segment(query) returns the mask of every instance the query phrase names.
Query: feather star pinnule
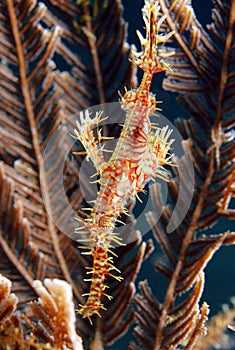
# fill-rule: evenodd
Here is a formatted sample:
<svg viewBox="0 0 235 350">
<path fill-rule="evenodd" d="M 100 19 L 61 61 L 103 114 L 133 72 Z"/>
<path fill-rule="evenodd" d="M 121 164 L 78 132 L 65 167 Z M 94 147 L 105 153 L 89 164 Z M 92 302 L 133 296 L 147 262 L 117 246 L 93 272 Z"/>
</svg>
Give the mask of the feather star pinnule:
<svg viewBox="0 0 235 350">
<path fill-rule="evenodd" d="M 144 192 L 144 186 L 153 178 L 157 176 L 167 180 L 167 172 L 163 166 L 173 164 L 170 148 L 174 140 L 169 138 L 172 132 L 168 127 L 158 128 L 151 124 L 149 116 L 157 110 L 156 106 L 157 102 L 154 94 L 150 92 L 150 88 L 153 75 L 166 70 L 170 68 L 164 59 L 175 53 L 172 51 L 166 51 L 159 45 L 164 44 L 174 33 L 159 34 L 159 29 L 166 16 L 159 15 L 160 7 L 157 0 L 145 0 L 145 4 L 142 10 L 144 20 L 146 27 L 146 39 L 137 31 L 143 51 L 133 53 L 133 63 L 145 72 L 138 88 L 134 90 L 126 91 L 120 100 L 121 107 L 126 113 L 126 119 L 116 146 L 109 160 L 105 161 L 101 142 L 104 138 L 99 131 L 96 138 L 92 130 L 103 121 L 102 112 L 98 112 L 95 116 L 91 117 L 89 111 L 80 112 L 80 119 L 77 123 L 77 127 L 74 131 L 74 137 L 82 143 L 88 158 L 93 162 L 99 176 L 100 187 L 93 207 L 89 215 L 84 218 L 77 216 L 76 219 L 82 222 L 82 227 L 77 228 L 74 232 L 87 237 L 83 239 L 77 239 L 82 243 L 86 243 L 88 250 L 85 254 L 91 254 L 93 258 L 93 266 L 89 268 L 87 273 L 93 275 L 87 280 L 91 283 L 87 301 L 77 312 L 87 318 L 91 321 L 91 316 L 95 314 L 100 315 L 100 310 L 105 308 L 102 302 L 102 296 L 113 298 L 105 292 L 108 287 L 105 283 L 106 276 L 111 276 L 121 282 L 122 277 L 112 272 L 121 273 L 114 265 L 112 256 L 116 256 L 112 249 L 112 242 L 123 245 L 122 239 L 115 231 L 115 224 L 121 214 L 128 214 L 125 204 L 128 198 L 138 196 L 138 192 Z"/>
</svg>

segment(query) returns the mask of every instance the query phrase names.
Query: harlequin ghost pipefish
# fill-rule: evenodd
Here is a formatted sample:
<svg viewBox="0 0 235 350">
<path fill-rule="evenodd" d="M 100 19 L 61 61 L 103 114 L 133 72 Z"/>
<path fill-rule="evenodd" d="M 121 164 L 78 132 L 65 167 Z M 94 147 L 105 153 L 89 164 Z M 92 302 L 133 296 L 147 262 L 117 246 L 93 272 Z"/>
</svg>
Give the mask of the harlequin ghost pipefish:
<svg viewBox="0 0 235 350">
<path fill-rule="evenodd" d="M 137 89 L 125 92 L 120 101 L 121 107 L 126 113 L 126 119 L 115 148 L 109 160 L 105 161 L 101 143 L 104 138 L 99 131 L 96 137 L 92 130 L 103 121 L 101 111 L 92 117 L 88 111 L 80 112 L 80 119 L 77 123 L 77 127 L 74 131 L 74 137 L 80 141 L 85 149 L 87 156 L 93 163 L 99 176 L 100 188 L 93 206 L 86 218 L 76 217 L 83 225 L 75 230 L 78 234 L 85 235 L 84 239 L 77 240 L 87 244 L 88 252 L 85 254 L 91 254 L 93 258 L 93 267 L 88 268 L 87 274 L 91 274 L 91 278 L 87 280 L 91 283 L 87 301 L 77 312 L 91 321 L 91 316 L 95 314 L 100 315 L 100 310 L 105 308 L 101 300 L 102 296 L 111 297 L 105 292 L 108 287 L 105 283 L 106 276 L 111 276 L 119 281 L 123 278 L 113 272 L 121 273 L 113 264 L 113 257 L 112 242 L 123 244 L 121 239 L 115 231 L 115 224 L 121 214 L 128 214 L 125 204 L 128 198 L 138 196 L 138 192 L 143 192 L 145 184 L 155 177 L 167 178 L 167 172 L 162 166 L 167 165 L 173 165 L 172 156 L 170 148 L 173 141 L 170 137 L 172 131 L 168 127 L 158 128 L 150 123 L 149 116 L 155 114 L 157 101 L 154 94 L 149 91 L 153 75 L 170 68 L 164 59 L 175 53 L 165 51 L 161 45 L 163 44 L 172 36 L 173 32 L 166 34 L 159 34 L 160 26 L 166 17 L 159 14 L 160 7 L 158 1 L 146 0 L 142 11 L 146 29 L 146 39 L 137 31 L 143 51 L 133 53 L 133 63 L 144 71 L 141 83 Z"/>
</svg>

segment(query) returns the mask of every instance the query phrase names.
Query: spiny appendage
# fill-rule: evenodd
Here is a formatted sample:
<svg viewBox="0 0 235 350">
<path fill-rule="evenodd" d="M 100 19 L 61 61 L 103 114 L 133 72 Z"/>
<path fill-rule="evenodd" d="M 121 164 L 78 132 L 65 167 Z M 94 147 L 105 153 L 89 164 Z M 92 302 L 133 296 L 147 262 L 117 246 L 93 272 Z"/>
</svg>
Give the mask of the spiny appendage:
<svg viewBox="0 0 235 350">
<path fill-rule="evenodd" d="M 148 138 L 148 145 L 150 149 L 152 154 L 154 154 L 157 158 L 160 165 L 175 165 L 172 161 L 173 156 L 174 158 L 174 154 L 170 152 L 171 147 L 172 143 L 176 140 L 172 139 L 169 139 L 171 135 L 173 130 L 171 128 L 170 130 L 168 126 L 165 126 L 165 127 L 157 129 L 155 133 L 151 132 Z"/>
<path fill-rule="evenodd" d="M 148 137 L 147 147 L 144 155 L 140 164 L 140 169 L 141 169 L 138 182 L 138 186 L 141 187 L 152 178 L 157 177 L 162 179 L 168 182 L 168 171 L 162 166 L 167 165 L 174 166 L 173 160 L 174 154 L 171 154 L 170 151 L 171 146 L 175 139 L 169 139 L 172 132 L 167 126 L 162 128 L 157 129 L 155 133 L 151 132 Z M 144 179 L 141 184 L 140 179 Z"/>
<path fill-rule="evenodd" d="M 101 301 L 102 296 L 106 296 L 110 300 L 113 298 L 104 291 L 109 287 L 105 284 L 105 280 L 106 276 L 110 276 L 120 281 L 122 280 L 122 277 L 113 274 L 111 271 L 115 270 L 120 273 L 120 272 L 115 266 L 114 268 L 112 257 L 109 257 L 108 254 L 109 250 L 102 247 L 95 247 L 97 248 L 89 253 L 93 255 L 93 267 L 88 267 L 89 271 L 88 270 L 87 274 L 92 274 L 92 278 L 84 280 L 91 282 L 90 290 L 89 293 L 83 294 L 83 296 L 88 296 L 88 299 L 85 305 L 79 305 L 82 307 L 77 312 L 83 316 L 83 318 L 88 318 L 91 324 L 92 323 L 91 318 L 94 314 L 100 316 L 100 310 L 105 309 L 105 308 Z"/>
<path fill-rule="evenodd" d="M 146 27 L 146 37 L 145 39 L 139 31 L 136 31 L 143 49 L 141 52 L 134 52 L 133 55 L 134 55 L 133 62 L 143 70 L 151 74 L 167 70 L 170 68 L 164 59 L 172 55 L 174 55 L 174 51 L 167 51 L 162 48 L 159 48 L 159 44 L 164 44 L 174 33 L 173 31 L 166 34 L 159 34 L 160 27 L 167 16 L 160 14 L 160 7 L 158 4 L 158 0 L 145 0 L 145 5 L 143 9 L 142 8 L 143 17 Z"/>
<path fill-rule="evenodd" d="M 87 154 L 87 160 L 91 159 L 98 173 L 102 167 L 104 162 L 104 156 L 103 154 L 105 145 L 100 143 L 104 140 L 112 138 L 101 136 L 101 129 L 98 130 L 97 135 L 97 140 L 93 130 L 98 127 L 99 124 L 109 117 L 102 117 L 103 112 L 101 111 L 96 113 L 96 115 L 92 118 L 90 117 L 91 113 L 87 110 L 79 113 L 79 120 L 76 121 L 77 129 L 74 129 L 74 135 L 70 135 L 74 138 L 79 140 L 82 144 L 85 149 L 85 152 L 74 152 L 74 154 Z"/>
</svg>

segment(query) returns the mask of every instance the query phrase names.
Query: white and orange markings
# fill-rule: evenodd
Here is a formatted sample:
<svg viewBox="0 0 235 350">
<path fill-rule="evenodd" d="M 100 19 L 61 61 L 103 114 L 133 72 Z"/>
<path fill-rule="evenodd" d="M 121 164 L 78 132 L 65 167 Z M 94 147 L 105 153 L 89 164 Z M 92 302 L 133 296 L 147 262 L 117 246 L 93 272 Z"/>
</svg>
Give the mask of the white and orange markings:
<svg viewBox="0 0 235 350">
<path fill-rule="evenodd" d="M 125 95 L 121 97 L 120 103 L 122 108 L 126 113 L 126 119 L 116 146 L 109 160 L 105 162 L 104 153 L 104 146 L 102 142 L 101 129 L 98 133 L 98 137 L 94 135 L 93 129 L 98 127 L 102 120 L 102 111 L 93 116 L 87 111 L 81 112 L 73 137 L 79 140 L 82 144 L 88 159 L 92 161 L 97 171 L 100 187 L 93 208 L 89 209 L 90 213 L 84 218 L 77 216 L 76 219 L 82 222 L 82 226 L 74 230 L 82 239 L 77 238 L 81 243 L 85 243 L 88 250 L 85 254 L 91 254 L 93 258 L 93 266 L 88 268 L 88 273 L 92 276 L 88 280 L 91 284 L 86 303 L 77 312 L 91 321 L 91 316 L 95 314 L 100 315 L 100 310 L 105 309 L 101 299 L 104 295 L 110 299 L 112 298 L 105 292 L 108 287 L 105 283 L 106 275 L 121 281 L 120 272 L 113 264 L 112 255 L 116 255 L 112 249 L 113 242 L 122 245 L 122 239 L 115 231 L 115 224 L 121 214 L 128 214 L 125 204 L 128 198 L 138 196 L 138 192 L 144 192 L 144 187 L 152 178 L 157 177 L 167 180 L 167 172 L 163 165 L 173 165 L 170 149 L 174 140 L 170 138 L 172 131 L 168 127 L 158 128 L 150 123 L 149 116 L 157 110 L 155 95 L 150 92 L 151 81 L 154 74 L 170 69 L 164 59 L 175 53 L 164 51 L 159 45 L 163 44 L 172 36 L 172 32 L 166 35 L 159 34 L 159 29 L 166 16 L 160 16 L 158 1 L 146 0 L 143 10 L 143 17 L 146 28 L 146 39 L 138 32 L 143 51 L 133 53 L 133 63 L 143 70 L 144 74 L 139 87 L 135 90 L 126 91 Z"/>
</svg>

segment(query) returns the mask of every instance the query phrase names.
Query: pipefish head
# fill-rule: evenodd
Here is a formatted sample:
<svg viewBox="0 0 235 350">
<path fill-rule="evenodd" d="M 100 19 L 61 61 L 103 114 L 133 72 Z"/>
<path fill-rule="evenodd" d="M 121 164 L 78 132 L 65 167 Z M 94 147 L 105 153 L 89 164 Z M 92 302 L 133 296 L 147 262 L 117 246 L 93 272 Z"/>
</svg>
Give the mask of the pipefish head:
<svg viewBox="0 0 235 350">
<path fill-rule="evenodd" d="M 162 24 L 166 18 L 166 15 L 160 15 L 160 6 L 158 5 L 158 1 L 152 0 L 145 0 L 145 5 L 143 9 L 142 8 L 143 17 L 146 27 L 146 37 L 145 39 L 139 31 L 137 32 L 142 48 L 142 52 L 133 52 L 133 57 L 132 61 L 144 71 L 150 74 L 154 74 L 160 72 L 170 69 L 170 65 L 165 62 L 165 58 L 174 55 L 174 51 L 168 51 L 164 50 L 161 44 L 164 44 L 174 33 L 173 31 L 166 34 L 159 34 L 159 30 Z"/>
</svg>

